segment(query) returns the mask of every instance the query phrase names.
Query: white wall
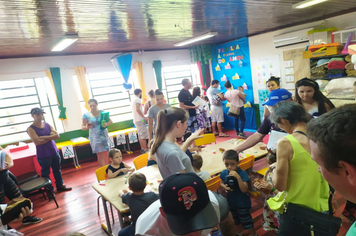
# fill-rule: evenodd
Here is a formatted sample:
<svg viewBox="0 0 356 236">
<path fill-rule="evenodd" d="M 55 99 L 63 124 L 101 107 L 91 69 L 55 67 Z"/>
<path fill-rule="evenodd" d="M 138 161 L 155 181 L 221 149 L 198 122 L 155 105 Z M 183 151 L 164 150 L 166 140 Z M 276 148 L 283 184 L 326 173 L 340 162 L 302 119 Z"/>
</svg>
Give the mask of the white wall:
<svg viewBox="0 0 356 236">
<path fill-rule="evenodd" d="M 256 63 L 259 58 L 268 57 L 268 56 L 279 55 L 282 82 L 280 86 L 285 87 L 286 85 L 284 81 L 285 76 L 283 55 L 283 51 L 293 49 L 304 48 L 309 44 L 307 43 L 294 45 L 276 49 L 273 44 L 273 36 L 300 30 L 316 26 L 316 24 L 321 24 L 322 20 L 317 22 L 313 22 L 284 29 L 255 36 L 250 37 L 249 39 L 250 55 L 253 84 L 254 88 L 257 88 L 257 79 Z M 355 17 L 356 19 L 356 12 L 352 12 L 347 14 L 331 18 L 326 19 L 326 26 L 331 27 L 335 27 L 341 30 L 348 26 L 356 26 Z M 259 103 L 257 89 L 254 89 L 254 99 L 255 103 Z"/>
<path fill-rule="evenodd" d="M 63 100 L 64 105 L 67 109 L 66 112 L 68 120 L 64 122 L 65 131 L 69 131 L 76 130 L 81 128 L 81 120 L 82 116 L 80 107 L 73 80 L 74 70 L 74 66 L 85 66 L 88 73 L 94 72 L 115 71 L 115 70 L 110 60 L 115 54 L 92 54 L 88 55 L 62 56 L 29 58 L 9 59 L 4 59 L 0 60 L 0 80 L 9 80 L 30 78 L 39 77 L 46 77 L 45 70 L 51 67 L 60 67 L 61 71 Z M 133 52 L 133 59 L 132 68 L 135 62 L 141 61 L 143 64 L 146 91 L 157 88 L 156 80 L 154 74 L 152 64 L 153 60 L 161 60 L 163 66 L 190 64 L 191 62 L 189 50 L 185 49 L 186 50 L 172 50 L 164 51 L 144 52 L 141 56 L 138 52 Z"/>
</svg>

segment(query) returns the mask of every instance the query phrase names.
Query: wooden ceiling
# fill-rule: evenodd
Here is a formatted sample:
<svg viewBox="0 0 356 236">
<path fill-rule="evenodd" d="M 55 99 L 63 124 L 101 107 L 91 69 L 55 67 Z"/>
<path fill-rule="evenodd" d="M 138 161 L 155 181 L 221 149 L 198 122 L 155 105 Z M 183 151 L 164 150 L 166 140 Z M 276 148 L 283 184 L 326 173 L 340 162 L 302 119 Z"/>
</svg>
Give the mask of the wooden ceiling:
<svg viewBox="0 0 356 236">
<path fill-rule="evenodd" d="M 11 58 L 37 56 L 46 56 L 135 51 L 142 50 L 157 50 L 176 49 L 173 44 L 186 39 L 206 33 L 213 30 L 218 31 L 218 35 L 211 39 L 198 43 L 221 43 L 245 36 L 249 36 L 277 29 L 321 19 L 348 12 L 356 11 L 356 0 L 331 0 L 306 9 L 298 10 L 292 9 L 292 5 L 302 0 L 142 0 L 4 0 L 0 0 L 0 58 Z M 50 52 L 51 47 L 68 32 L 78 32 L 79 40 L 73 45 L 61 52 Z"/>
</svg>

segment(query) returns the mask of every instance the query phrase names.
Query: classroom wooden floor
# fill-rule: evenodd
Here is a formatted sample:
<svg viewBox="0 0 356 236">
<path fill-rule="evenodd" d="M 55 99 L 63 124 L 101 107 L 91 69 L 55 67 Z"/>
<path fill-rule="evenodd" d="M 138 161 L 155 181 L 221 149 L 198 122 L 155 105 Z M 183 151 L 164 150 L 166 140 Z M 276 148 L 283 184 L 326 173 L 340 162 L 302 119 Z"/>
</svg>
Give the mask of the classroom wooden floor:
<svg viewBox="0 0 356 236">
<path fill-rule="evenodd" d="M 74 169 L 73 166 L 64 166 L 62 169 L 63 178 L 66 184 L 73 187 L 73 191 L 55 194 L 60 208 L 56 208 L 54 201 L 49 202 L 43 199 L 41 195 L 37 195 L 30 197 L 34 205 L 34 211 L 33 215 L 43 218 L 42 222 L 38 224 L 25 226 L 15 223 L 11 225 L 26 236 L 40 236 L 44 235 L 57 236 L 67 236 L 74 232 L 79 232 L 89 236 L 101 236 L 108 235 L 101 229 L 101 223 L 106 223 L 101 200 L 100 203 L 100 217 L 97 213 L 97 199 L 98 195 L 91 187 L 94 182 L 96 182 L 95 171 L 98 167 L 97 163 L 94 159 L 89 162 L 81 163 L 81 169 Z M 259 236 L 271 236 L 276 234 L 272 232 L 265 232 L 261 226 L 262 218 L 263 197 L 258 198 L 252 198 L 252 215 L 255 227 Z M 338 236 L 344 236 L 351 225 L 345 218 L 343 224 Z M 132 166 L 132 160 L 139 154 L 136 152 L 130 155 L 125 154 L 123 157 L 125 162 Z M 115 222 L 112 229 L 116 236 L 120 228 L 116 212 L 114 212 Z M 257 170 L 267 166 L 265 159 L 256 161 L 254 169 Z M 218 138 L 218 142 L 227 140 L 234 136 L 235 132 L 231 130 L 227 132 L 231 136 L 228 138 Z M 343 210 L 346 201 L 337 195 L 338 202 Z M 335 215 L 339 215 L 336 211 Z"/>
</svg>

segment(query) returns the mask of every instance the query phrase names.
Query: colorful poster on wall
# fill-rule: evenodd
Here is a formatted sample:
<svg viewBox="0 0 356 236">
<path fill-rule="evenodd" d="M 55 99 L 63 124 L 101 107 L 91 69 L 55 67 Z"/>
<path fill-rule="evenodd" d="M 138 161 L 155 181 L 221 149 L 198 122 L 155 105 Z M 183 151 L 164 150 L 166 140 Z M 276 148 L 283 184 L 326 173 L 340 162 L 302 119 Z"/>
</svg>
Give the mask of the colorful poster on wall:
<svg viewBox="0 0 356 236">
<path fill-rule="evenodd" d="M 266 89 L 266 81 L 272 76 L 280 77 L 280 63 L 279 56 L 277 55 L 273 55 L 271 56 L 257 59 L 256 65 L 257 77 L 257 89 Z"/>
<path fill-rule="evenodd" d="M 248 39 L 246 37 L 223 44 L 214 46 L 213 51 L 212 68 L 216 68 L 213 71 L 213 79 L 220 81 L 220 91 L 224 93 L 226 92 L 224 85 L 226 81 L 230 81 L 230 82 L 235 90 L 242 85 L 245 89 L 244 93 L 247 95 L 246 100 L 252 104 L 252 107 L 245 108 L 246 120 L 245 129 L 256 129 L 255 111 L 253 106 L 254 102 L 253 97 L 253 88 L 252 81 Z M 229 108 L 226 106 L 227 102 L 223 101 L 224 119 L 224 128 L 230 129 L 234 129 L 234 118 L 226 115 Z M 220 70 L 216 70 L 217 66 Z"/>
<path fill-rule="evenodd" d="M 264 103 L 268 100 L 269 94 L 270 92 L 266 89 L 260 89 L 259 91 L 258 89 L 259 104 L 260 118 L 261 124 L 263 120 L 264 108 L 263 103 Z"/>
</svg>

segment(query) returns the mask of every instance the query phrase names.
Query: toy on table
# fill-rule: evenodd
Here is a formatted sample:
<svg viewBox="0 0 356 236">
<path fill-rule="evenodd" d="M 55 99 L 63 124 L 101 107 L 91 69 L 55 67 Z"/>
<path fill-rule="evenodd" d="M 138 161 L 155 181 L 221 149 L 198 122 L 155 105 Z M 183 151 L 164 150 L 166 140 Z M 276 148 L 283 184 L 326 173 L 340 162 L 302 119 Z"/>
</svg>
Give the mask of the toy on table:
<svg viewBox="0 0 356 236">
<path fill-rule="evenodd" d="M 108 126 L 104 127 L 104 124 L 108 122 L 109 120 L 109 112 L 101 112 L 101 127 L 100 125 L 101 130 L 108 128 L 106 127 Z"/>
<path fill-rule="evenodd" d="M 222 153 L 226 150 L 223 148 L 219 148 L 219 152 Z"/>
</svg>

